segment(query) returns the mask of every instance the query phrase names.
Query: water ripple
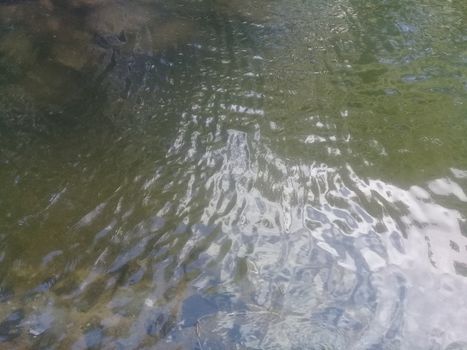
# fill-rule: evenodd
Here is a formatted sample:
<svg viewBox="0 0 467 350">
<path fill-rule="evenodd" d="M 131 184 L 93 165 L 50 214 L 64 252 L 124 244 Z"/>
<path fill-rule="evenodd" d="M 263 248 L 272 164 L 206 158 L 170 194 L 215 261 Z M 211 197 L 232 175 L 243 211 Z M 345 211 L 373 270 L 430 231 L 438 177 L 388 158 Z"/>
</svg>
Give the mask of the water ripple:
<svg viewBox="0 0 467 350">
<path fill-rule="evenodd" d="M 358 1 L 273 2 L 233 1 L 104 3 L 80 13 L 81 3 L 60 21 L 70 20 L 70 30 L 91 53 L 84 63 L 62 48 L 64 33 L 59 34 L 57 9 L 51 7 L 48 21 L 35 3 L 2 3 L 0 67 L 6 78 L 0 78 L 2 119 L 0 123 L 0 210 L 0 343 L 12 348 L 195 349 L 464 349 L 466 342 L 463 319 L 467 314 L 467 304 L 462 297 L 467 291 L 466 147 L 464 109 L 466 72 L 462 65 L 463 5 L 455 1 L 441 5 L 429 0 L 374 4 Z M 35 11 L 41 35 L 58 34 L 57 47 L 52 43 L 26 58 L 39 34 L 30 30 L 24 18 Z M 74 22 L 81 17 L 85 30 Z M 12 22 L 24 32 L 16 34 Z"/>
</svg>

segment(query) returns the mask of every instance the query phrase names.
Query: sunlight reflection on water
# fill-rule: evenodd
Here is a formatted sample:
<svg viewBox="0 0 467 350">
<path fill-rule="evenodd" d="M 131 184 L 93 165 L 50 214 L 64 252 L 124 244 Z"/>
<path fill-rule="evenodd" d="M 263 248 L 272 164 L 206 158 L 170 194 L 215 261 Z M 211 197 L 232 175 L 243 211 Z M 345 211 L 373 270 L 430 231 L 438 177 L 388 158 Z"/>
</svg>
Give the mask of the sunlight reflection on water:
<svg viewBox="0 0 467 350">
<path fill-rule="evenodd" d="M 430 1 L 371 4 L 358 1 L 309 2 L 177 2 L 96 3 L 81 1 L 62 7 L 46 2 L 1 2 L 0 87 L 0 347 L 46 349 L 402 349 L 467 349 L 463 320 L 467 315 L 467 264 L 465 103 L 464 30 L 465 5 L 455 1 L 442 5 Z M 37 31 L 24 22 L 33 13 Z M 66 32 L 58 33 L 66 21 L 71 23 Z"/>
</svg>

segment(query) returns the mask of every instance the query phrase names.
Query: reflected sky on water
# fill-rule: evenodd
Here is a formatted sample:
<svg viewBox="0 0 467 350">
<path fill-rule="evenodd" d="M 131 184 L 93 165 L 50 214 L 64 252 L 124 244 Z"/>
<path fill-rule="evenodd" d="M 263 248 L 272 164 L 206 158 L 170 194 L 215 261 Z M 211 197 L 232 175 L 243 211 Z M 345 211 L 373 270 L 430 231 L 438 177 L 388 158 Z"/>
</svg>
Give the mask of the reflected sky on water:
<svg viewBox="0 0 467 350">
<path fill-rule="evenodd" d="M 467 6 L 461 1 L 410 0 L 373 3 L 361 1 L 135 1 L 89 0 L 11 1 L 0 1 L 0 348 L 25 349 L 428 349 L 467 350 L 466 324 L 467 262 L 467 113 Z"/>
</svg>

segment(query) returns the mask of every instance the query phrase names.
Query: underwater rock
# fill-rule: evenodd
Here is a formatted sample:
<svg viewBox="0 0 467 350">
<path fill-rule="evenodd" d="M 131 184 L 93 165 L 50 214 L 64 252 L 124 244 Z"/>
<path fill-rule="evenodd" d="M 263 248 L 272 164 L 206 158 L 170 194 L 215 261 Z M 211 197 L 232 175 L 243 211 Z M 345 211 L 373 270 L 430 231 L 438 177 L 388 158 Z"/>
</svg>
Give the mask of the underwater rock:
<svg viewBox="0 0 467 350">
<path fill-rule="evenodd" d="M 84 87 L 80 83 L 83 77 L 76 71 L 62 65 L 53 64 L 52 62 L 46 62 L 36 66 L 34 70 L 29 71 L 21 83 L 27 88 L 26 92 L 36 101 L 39 106 L 44 106 L 50 109 L 54 106 L 61 106 L 81 96 Z"/>
<path fill-rule="evenodd" d="M 29 334 L 33 335 L 34 336 L 38 336 L 42 334 L 49 329 L 52 325 L 55 319 L 53 314 L 50 309 L 45 311 L 45 312 L 32 315 L 30 319 L 28 320 L 29 326 Z"/>
<path fill-rule="evenodd" d="M 14 311 L 8 316 L 0 323 L 0 342 L 5 342 L 10 341 L 15 338 L 21 334 L 20 322 L 24 319 L 24 314 L 23 310 L 19 309 Z"/>
<path fill-rule="evenodd" d="M 43 281 L 30 292 L 30 294 L 34 294 L 47 292 L 50 288 L 51 288 L 57 283 L 58 279 L 56 276 L 51 276 Z"/>
<path fill-rule="evenodd" d="M 33 344 L 31 348 L 34 350 L 45 350 L 54 349 L 54 348 L 59 341 L 59 337 L 57 337 L 57 335 L 51 333 L 51 332 L 47 332 L 37 337 L 36 341 Z"/>
<path fill-rule="evenodd" d="M 107 49 L 116 48 L 126 44 L 127 40 L 125 33 L 126 32 L 122 32 L 117 35 L 118 34 L 95 34 L 94 41 L 98 46 L 104 49 Z"/>
<path fill-rule="evenodd" d="M 101 34 L 118 34 L 122 32 L 132 32 L 140 30 L 144 25 L 148 23 L 153 15 L 149 14 L 153 11 L 148 11 L 145 7 L 132 3 L 117 3 L 113 3 L 98 7 L 92 10 L 86 18 L 86 26 L 91 32 Z"/>
<path fill-rule="evenodd" d="M 23 66 L 27 66 L 33 64 L 36 58 L 35 51 L 33 45 L 31 41 L 25 33 L 18 31 L 12 31 L 0 37 L 0 54 L 5 57 L 10 61 L 15 63 L 17 65 Z"/>
<path fill-rule="evenodd" d="M 80 47 L 77 47 L 73 45 L 60 44 L 53 46 L 51 56 L 55 61 L 67 67 L 78 71 L 82 69 L 90 59 L 90 55 L 85 52 L 84 54 Z"/>
</svg>

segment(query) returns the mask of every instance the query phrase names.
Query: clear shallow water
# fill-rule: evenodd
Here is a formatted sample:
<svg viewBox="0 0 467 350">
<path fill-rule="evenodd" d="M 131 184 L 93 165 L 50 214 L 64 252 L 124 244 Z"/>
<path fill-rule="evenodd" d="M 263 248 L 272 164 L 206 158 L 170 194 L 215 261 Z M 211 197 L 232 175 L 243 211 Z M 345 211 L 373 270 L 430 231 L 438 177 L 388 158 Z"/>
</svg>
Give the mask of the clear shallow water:
<svg viewBox="0 0 467 350">
<path fill-rule="evenodd" d="M 78 1 L 67 3 L 1 1 L 0 55 L 0 302 L 0 348 L 30 349 L 463 349 L 467 348 L 466 326 L 467 258 L 466 190 L 467 186 L 467 52 L 466 7 L 462 2 L 400 1 L 371 4 L 361 1 L 112 2 Z"/>
</svg>

